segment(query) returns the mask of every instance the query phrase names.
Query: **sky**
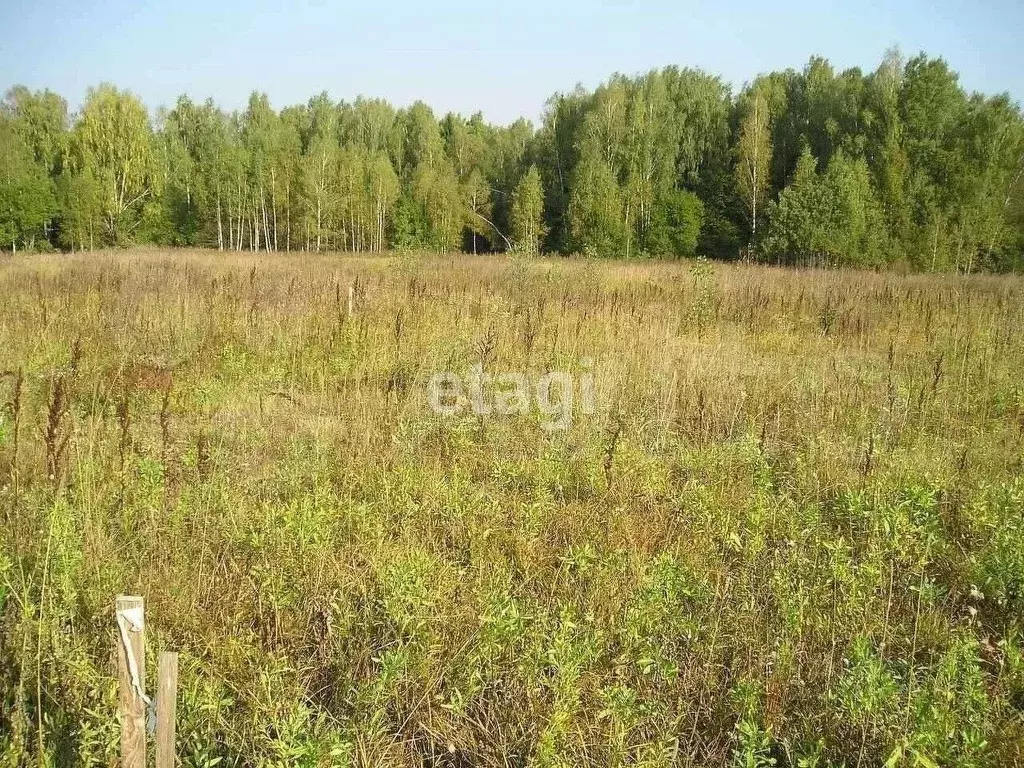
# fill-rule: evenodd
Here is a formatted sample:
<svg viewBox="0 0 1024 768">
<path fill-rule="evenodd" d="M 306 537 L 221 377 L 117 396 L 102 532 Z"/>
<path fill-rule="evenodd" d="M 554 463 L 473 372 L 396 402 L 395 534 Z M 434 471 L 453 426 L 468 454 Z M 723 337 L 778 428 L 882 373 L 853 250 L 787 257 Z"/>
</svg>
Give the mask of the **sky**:
<svg viewBox="0 0 1024 768">
<path fill-rule="evenodd" d="M 503 3 L 370 0 L 359 4 L 225 0 L 177 0 L 173 3 L 78 0 L 0 0 L 0 90 L 16 84 L 57 91 L 76 109 L 89 86 L 107 81 L 138 94 L 149 107 L 171 106 L 181 92 L 197 100 L 211 97 L 225 109 L 242 108 L 253 89 L 266 92 L 275 108 L 303 102 L 325 89 L 333 98 L 382 97 L 401 107 L 421 98 L 438 113 L 482 111 L 487 120 L 505 125 L 521 115 L 537 122 L 547 97 L 580 83 L 591 89 L 614 72 L 634 74 L 670 64 L 704 69 L 739 87 L 765 71 L 803 67 L 812 54 L 826 56 L 838 70 L 854 66 L 873 71 L 889 47 L 898 46 L 906 56 L 922 51 L 945 58 L 960 74 L 963 87 L 992 94 L 1008 91 L 1016 102 L 1024 102 L 1024 1 L 983 0 L 979 3 L 913 0 L 833 0 L 678 2 L 607 2 L 511 0 Z"/>
</svg>

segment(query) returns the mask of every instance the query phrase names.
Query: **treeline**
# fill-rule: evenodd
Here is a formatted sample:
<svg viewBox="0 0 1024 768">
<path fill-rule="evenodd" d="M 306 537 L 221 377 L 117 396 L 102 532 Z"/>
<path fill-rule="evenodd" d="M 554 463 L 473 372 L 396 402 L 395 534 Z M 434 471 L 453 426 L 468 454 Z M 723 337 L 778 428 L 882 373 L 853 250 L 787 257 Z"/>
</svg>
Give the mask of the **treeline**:
<svg viewBox="0 0 1024 768">
<path fill-rule="evenodd" d="M 626 257 L 708 256 L 818 265 L 901 265 L 924 270 L 1006 270 L 1024 267 L 1024 118 L 1009 97 L 967 94 L 944 61 L 920 55 L 905 62 L 891 51 L 874 72 L 835 71 L 826 60 L 813 57 L 803 70 L 763 74 L 735 95 L 721 79 L 698 70 L 670 67 L 633 78 L 615 75 L 591 93 L 581 88 L 549 99 L 539 128 L 522 119 L 504 128 L 451 113 L 440 119 L 423 102 L 401 110 L 374 98 L 337 103 L 321 93 L 306 104 L 275 111 L 264 94 L 253 93 L 244 112 L 231 112 L 181 96 L 173 108 L 150 115 L 137 97 L 106 84 L 89 91 L 77 116 L 57 94 L 12 87 L 0 109 L 0 241 L 6 249 L 89 249 L 111 244 L 152 243 L 237 250 L 378 251 L 389 249 L 550 252 Z"/>
</svg>

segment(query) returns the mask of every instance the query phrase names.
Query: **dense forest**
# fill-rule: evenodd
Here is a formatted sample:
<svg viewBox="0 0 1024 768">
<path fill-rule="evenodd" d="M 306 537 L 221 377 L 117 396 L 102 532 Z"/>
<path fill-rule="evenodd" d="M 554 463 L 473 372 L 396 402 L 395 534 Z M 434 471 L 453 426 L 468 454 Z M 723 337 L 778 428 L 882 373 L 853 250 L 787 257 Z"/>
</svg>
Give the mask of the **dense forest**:
<svg viewBox="0 0 1024 768">
<path fill-rule="evenodd" d="M 945 61 L 920 55 L 907 60 L 892 50 L 874 72 L 835 71 L 826 59 L 813 57 L 803 69 L 761 75 L 735 94 L 724 80 L 699 70 L 669 67 L 635 77 L 615 75 L 591 93 L 581 87 L 548 99 L 539 128 L 522 119 L 508 126 L 491 126 L 479 115 L 438 117 L 421 101 L 402 109 L 375 98 L 336 103 L 325 94 L 276 112 L 264 94 L 253 93 L 244 112 L 231 112 L 181 96 L 173 107 L 151 114 L 136 96 L 106 84 L 89 90 L 77 115 L 57 93 L 13 87 L 0 107 L 0 241 L 5 249 L 87 249 L 131 243 L 202 246 L 227 250 L 381 251 L 385 249 L 550 252 L 633 258 L 703 255 L 793 264 L 875 266 L 889 264 L 924 270 L 1009 270 L 1024 267 L 1024 118 L 1010 97 L 967 93 Z"/>
</svg>

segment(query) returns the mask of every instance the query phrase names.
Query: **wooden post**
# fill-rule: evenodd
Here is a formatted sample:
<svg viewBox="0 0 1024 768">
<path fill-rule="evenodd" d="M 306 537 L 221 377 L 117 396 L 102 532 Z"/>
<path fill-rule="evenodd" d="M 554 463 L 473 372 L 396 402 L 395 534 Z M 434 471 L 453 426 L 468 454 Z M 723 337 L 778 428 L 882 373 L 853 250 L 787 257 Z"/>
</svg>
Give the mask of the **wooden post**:
<svg viewBox="0 0 1024 768">
<path fill-rule="evenodd" d="M 119 687 L 119 704 L 121 723 L 121 768 L 145 768 L 146 762 L 145 702 L 140 693 L 144 693 L 145 674 L 143 613 L 144 601 L 142 597 L 121 595 L 116 598 L 115 614 L 118 625 L 117 648 Z"/>
<path fill-rule="evenodd" d="M 159 655 L 156 706 L 156 768 L 175 768 L 176 696 L 178 669 L 178 654 L 173 652 L 163 652 Z"/>
</svg>

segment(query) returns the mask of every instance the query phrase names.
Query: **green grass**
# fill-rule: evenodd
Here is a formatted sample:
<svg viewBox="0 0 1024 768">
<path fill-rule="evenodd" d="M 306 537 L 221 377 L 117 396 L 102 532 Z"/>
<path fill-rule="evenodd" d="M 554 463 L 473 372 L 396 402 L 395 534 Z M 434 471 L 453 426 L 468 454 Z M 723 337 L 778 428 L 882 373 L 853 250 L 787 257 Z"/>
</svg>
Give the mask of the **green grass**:
<svg viewBox="0 0 1024 768">
<path fill-rule="evenodd" d="M 0 263 L 0 765 L 113 765 L 118 757 L 113 602 L 119 592 L 146 596 L 148 652 L 180 651 L 179 752 L 182 766 L 716 766 L 1002 766 L 1024 763 L 1024 283 L 1020 278 L 907 276 L 717 265 L 452 258 L 221 255 L 207 252 L 130 251 L 76 256 L 20 256 Z M 601 407 L 562 432 L 545 431 L 539 417 L 441 417 L 428 409 L 425 385 L 435 370 L 578 371 L 592 358 Z"/>
</svg>

